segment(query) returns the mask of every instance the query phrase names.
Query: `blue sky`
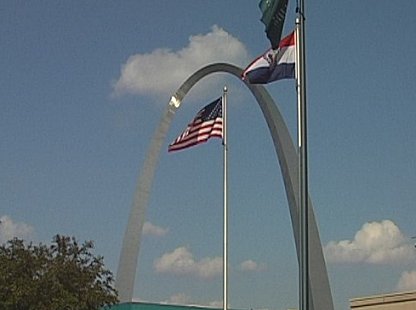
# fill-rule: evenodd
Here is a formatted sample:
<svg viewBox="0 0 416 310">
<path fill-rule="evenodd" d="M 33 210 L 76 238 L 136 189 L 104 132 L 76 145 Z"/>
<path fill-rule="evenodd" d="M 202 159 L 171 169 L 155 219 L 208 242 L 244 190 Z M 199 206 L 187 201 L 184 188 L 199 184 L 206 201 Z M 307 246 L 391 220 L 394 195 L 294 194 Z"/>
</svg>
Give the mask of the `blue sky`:
<svg viewBox="0 0 416 310">
<path fill-rule="evenodd" d="M 171 95 L 191 73 L 209 63 L 224 61 L 243 67 L 269 47 L 257 1 L 35 1 L 3 1 L 0 5 L 0 59 L 2 71 L 0 78 L 0 242 L 15 236 L 47 244 L 56 233 L 76 236 L 79 240 L 95 240 L 96 254 L 104 256 L 106 266 L 116 272 L 122 240 L 137 180 L 154 130 Z M 309 171 L 310 191 L 326 256 L 335 309 L 347 310 L 349 298 L 398 291 L 416 289 L 416 255 L 411 237 L 416 235 L 415 121 L 415 86 L 416 20 L 410 16 L 416 9 L 416 1 L 406 0 L 395 3 L 386 0 L 347 1 L 306 2 L 307 94 L 309 125 Z M 297 266 L 288 208 L 281 175 L 266 124 L 254 99 L 237 79 L 223 74 L 217 74 L 200 81 L 187 96 L 172 125 L 166 145 L 177 136 L 200 108 L 220 96 L 223 84 L 229 87 L 229 109 L 230 307 L 281 310 L 297 307 Z M 217 305 L 221 303 L 222 210 L 221 147 L 217 139 L 183 152 L 161 155 L 150 199 L 135 288 L 135 298 L 149 301 Z M 266 86 L 285 118 L 292 135 L 296 137 L 296 95 L 293 81 L 282 81 Z M 283 33 L 288 33 L 294 26 L 294 5 L 291 1 Z M 180 269 L 172 261 L 187 266 Z"/>
</svg>

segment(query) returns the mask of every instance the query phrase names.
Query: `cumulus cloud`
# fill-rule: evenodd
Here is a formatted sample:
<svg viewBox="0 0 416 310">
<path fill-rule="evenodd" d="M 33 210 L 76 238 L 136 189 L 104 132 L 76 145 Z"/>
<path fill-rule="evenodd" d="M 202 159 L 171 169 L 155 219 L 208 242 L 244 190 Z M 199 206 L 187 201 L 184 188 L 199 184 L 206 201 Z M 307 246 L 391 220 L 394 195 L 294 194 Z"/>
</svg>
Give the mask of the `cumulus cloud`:
<svg viewBox="0 0 416 310">
<path fill-rule="evenodd" d="M 332 241 L 327 244 L 324 249 L 326 258 L 328 262 L 339 263 L 356 263 L 361 262 L 377 264 L 384 264 L 408 262 L 415 259 L 415 252 L 413 247 L 399 229 L 396 224 L 389 220 L 385 220 L 380 222 L 371 222 L 365 223 L 359 231 L 355 235 L 353 240 Z"/>
<path fill-rule="evenodd" d="M 223 301 L 221 300 L 222 301 L 216 300 L 218 301 L 212 301 L 207 304 L 207 306 L 215 308 L 223 308 Z"/>
<path fill-rule="evenodd" d="M 222 308 L 224 302 L 220 301 L 211 301 L 203 303 L 197 302 L 196 302 L 189 296 L 184 293 L 178 293 L 171 296 L 170 296 L 168 300 L 161 302 L 165 304 L 186 305 L 190 305 L 198 307 L 208 307 L 206 306 L 213 308 Z"/>
<path fill-rule="evenodd" d="M 8 215 L 4 215 L 0 217 L 0 243 L 4 243 L 11 239 L 16 238 L 26 239 L 32 235 L 34 231 L 33 227 L 25 223 L 20 222 L 22 223 L 14 222 Z"/>
<path fill-rule="evenodd" d="M 399 291 L 406 291 L 415 290 L 416 288 L 416 270 L 408 272 L 408 271 L 403 272 L 399 280 L 397 286 L 396 284 L 396 289 Z"/>
<path fill-rule="evenodd" d="M 197 70 L 208 64 L 218 62 L 226 62 L 235 64 L 241 66 L 246 65 L 249 59 L 247 51 L 244 45 L 237 39 L 218 26 L 214 25 L 209 33 L 191 36 L 187 46 L 177 51 L 159 48 L 150 53 L 142 54 L 136 54 L 129 57 L 126 63 L 122 65 L 121 72 L 119 79 L 115 82 L 113 87 L 114 93 L 119 95 L 124 93 L 153 95 L 170 94 L 174 92 L 180 85 L 187 78 Z"/>
<path fill-rule="evenodd" d="M 192 298 L 183 293 L 177 293 L 179 294 L 172 295 L 165 303 L 171 304 L 184 305 L 188 305 L 192 303 L 191 299 Z"/>
<path fill-rule="evenodd" d="M 261 271 L 265 269 L 266 267 L 264 264 L 260 264 L 252 260 L 246 260 L 239 265 L 240 270 L 245 271 Z"/>
<path fill-rule="evenodd" d="M 157 226 L 149 222 L 145 222 L 143 228 L 143 233 L 146 235 L 151 235 L 160 237 L 165 236 L 168 232 L 169 231 L 168 229 Z"/>
<path fill-rule="evenodd" d="M 179 247 L 173 251 L 165 254 L 154 261 L 154 267 L 157 272 L 162 273 L 167 273 L 179 275 L 191 275 L 203 278 L 211 278 L 221 274 L 223 263 L 221 257 L 208 258 L 204 258 L 198 261 L 194 259 L 193 254 L 185 247 Z"/>
</svg>

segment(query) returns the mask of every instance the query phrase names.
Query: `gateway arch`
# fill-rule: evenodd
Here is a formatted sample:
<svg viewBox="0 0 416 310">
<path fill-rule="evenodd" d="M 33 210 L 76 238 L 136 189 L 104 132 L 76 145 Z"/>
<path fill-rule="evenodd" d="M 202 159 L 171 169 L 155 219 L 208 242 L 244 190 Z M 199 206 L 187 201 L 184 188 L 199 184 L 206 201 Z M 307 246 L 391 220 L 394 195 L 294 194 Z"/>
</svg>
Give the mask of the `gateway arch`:
<svg viewBox="0 0 416 310">
<path fill-rule="evenodd" d="M 193 86 L 204 77 L 213 73 L 223 72 L 231 74 L 240 79 L 242 71 L 239 67 L 225 63 L 215 63 L 204 67 L 193 74 L 185 81 L 172 97 L 164 112 L 159 125 L 155 132 L 138 181 L 121 250 L 115 285 L 119 293 L 120 302 L 128 302 L 132 300 L 142 230 L 145 220 L 145 214 L 154 174 L 161 150 L 175 113 L 180 106 L 182 100 Z M 295 241 L 298 260 L 300 251 L 299 234 L 299 208 L 298 196 L 299 188 L 298 155 L 283 118 L 278 108 L 264 86 L 250 84 L 242 81 L 248 88 L 256 99 L 267 123 L 273 141 L 284 183 L 292 224 L 292 228 Z M 310 265 L 309 276 L 311 310 L 334 310 L 329 281 L 317 225 L 314 214 L 312 204 L 309 198 L 309 260 Z"/>
</svg>

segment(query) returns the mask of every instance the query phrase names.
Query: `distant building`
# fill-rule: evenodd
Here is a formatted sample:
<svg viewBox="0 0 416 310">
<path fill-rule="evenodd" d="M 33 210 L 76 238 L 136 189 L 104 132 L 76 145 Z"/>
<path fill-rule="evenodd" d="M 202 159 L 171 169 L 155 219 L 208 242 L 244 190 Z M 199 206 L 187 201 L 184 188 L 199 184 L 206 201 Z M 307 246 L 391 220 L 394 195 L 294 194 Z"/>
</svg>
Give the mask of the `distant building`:
<svg viewBox="0 0 416 310">
<path fill-rule="evenodd" d="M 356 298 L 350 300 L 350 309 L 353 310 L 416 310 L 416 290 L 411 292 L 405 292 L 393 293 L 381 295 L 364 297 Z"/>
</svg>

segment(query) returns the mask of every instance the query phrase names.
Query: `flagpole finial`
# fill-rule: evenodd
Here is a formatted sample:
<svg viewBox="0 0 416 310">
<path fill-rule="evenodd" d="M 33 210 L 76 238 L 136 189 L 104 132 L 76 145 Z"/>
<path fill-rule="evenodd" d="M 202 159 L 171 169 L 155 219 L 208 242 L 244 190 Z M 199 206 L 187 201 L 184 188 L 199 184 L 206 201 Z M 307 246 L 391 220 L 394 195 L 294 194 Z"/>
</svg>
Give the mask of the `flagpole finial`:
<svg viewBox="0 0 416 310">
<path fill-rule="evenodd" d="M 223 86 L 225 87 L 223 89 L 224 93 L 227 92 L 227 86 Z"/>
</svg>

